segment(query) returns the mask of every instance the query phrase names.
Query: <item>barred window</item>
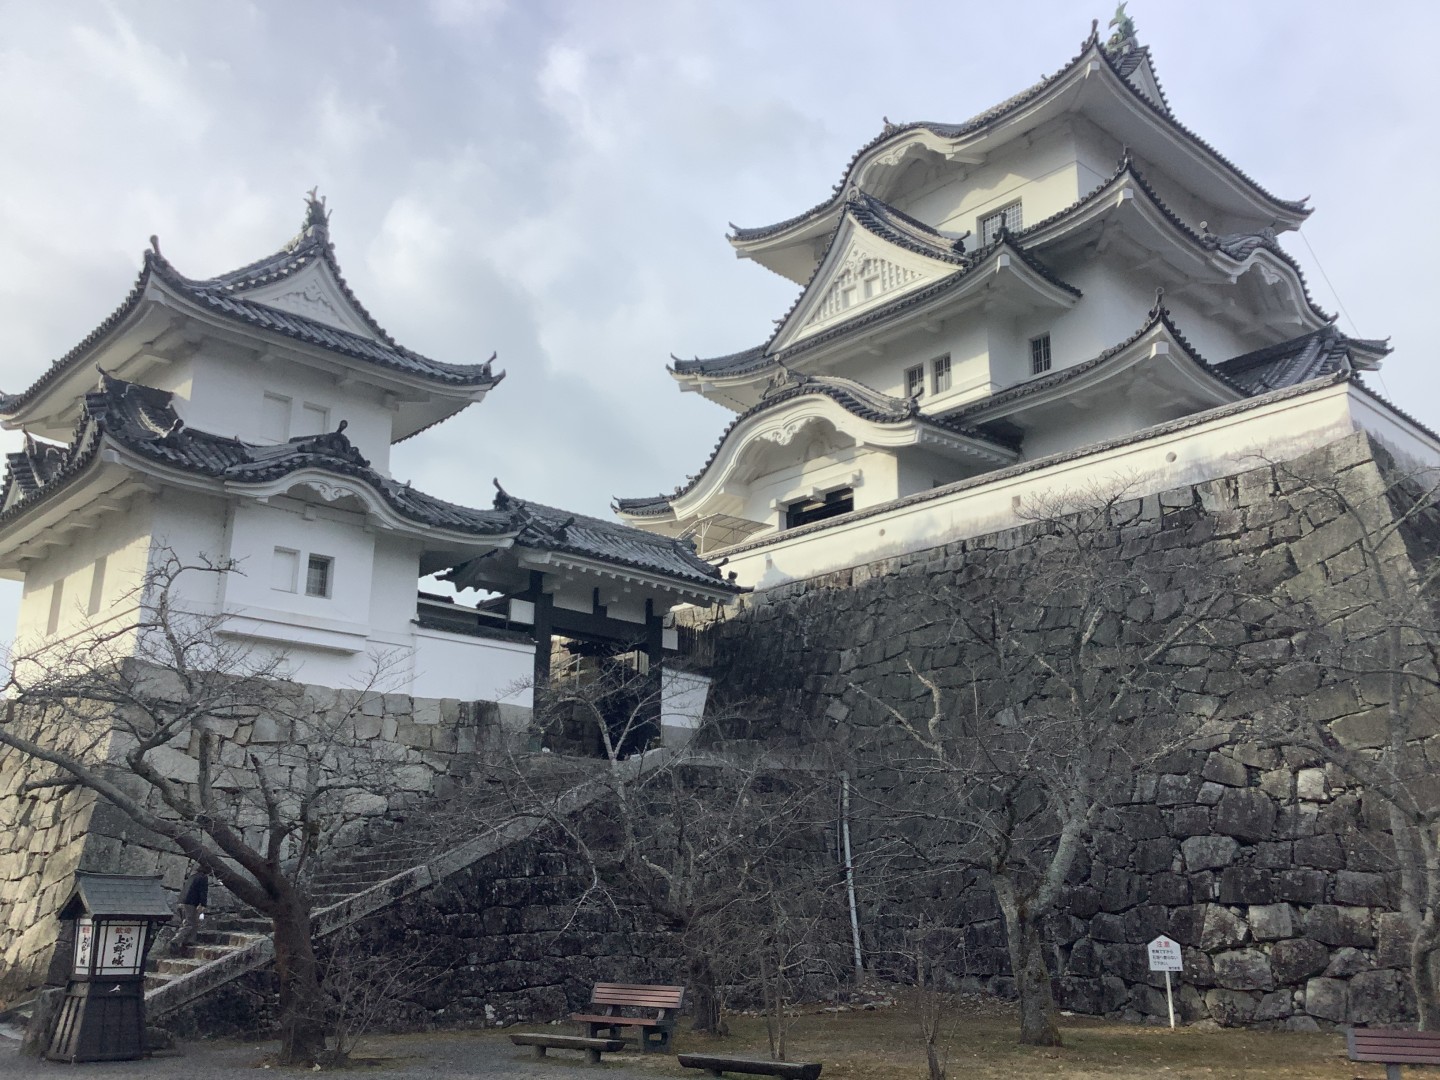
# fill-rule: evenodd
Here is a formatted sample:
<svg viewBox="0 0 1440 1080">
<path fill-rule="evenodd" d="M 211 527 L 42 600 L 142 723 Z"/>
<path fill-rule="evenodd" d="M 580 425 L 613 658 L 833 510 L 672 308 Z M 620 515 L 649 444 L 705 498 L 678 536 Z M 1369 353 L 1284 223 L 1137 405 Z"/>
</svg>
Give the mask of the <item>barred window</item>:
<svg viewBox="0 0 1440 1080">
<path fill-rule="evenodd" d="M 915 398 L 923 395 L 925 383 L 924 365 L 916 365 L 905 370 L 905 397 Z"/>
<path fill-rule="evenodd" d="M 937 394 L 951 389 L 951 359 L 948 353 L 932 360 L 932 380 L 934 391 Z"/>
<path fill-rule="evenodd" d="M 331 593 L 333 560 L 330 556 L 310 555 L 308 559 L 306 581 L 306 595 L 314 597 L 329 597 Z"/>
<path fill-rule="evenodd" d="M 1051 336 L 1048 332 L 1030 340 L 1030 347 L 1032 374 L 1038 375 L 1050 370 L 1052 361 L 1051 354 Z"/>
<path fill-rule="evenodd" d="M 1021 202 L 1017 201 L 980 218 L 978 224 L 981 247 L 990 244 L 996 237 L 1002 227 L 1011 233 L 1018 232 L 1023 225 Z"/>
</svg>

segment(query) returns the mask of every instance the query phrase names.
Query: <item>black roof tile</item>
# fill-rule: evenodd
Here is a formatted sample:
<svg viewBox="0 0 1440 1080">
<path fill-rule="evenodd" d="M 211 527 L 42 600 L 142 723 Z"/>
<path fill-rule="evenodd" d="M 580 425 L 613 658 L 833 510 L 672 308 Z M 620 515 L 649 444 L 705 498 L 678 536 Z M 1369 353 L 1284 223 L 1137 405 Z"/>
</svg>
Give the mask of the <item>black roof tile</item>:
<svg viewBox="0 0 1440 1080">
<path fill-rule="evenodd" d="M 850 182 L 856 165 L 867 153 L 886 142 L 917 130 L 927 131 L 941 138 L 957 138 L 977 131 L 1017 110 L 1037 98 L 1047 89 L 1073 72 L 1093 50 L 1117 77 L 1121 85 L 1171 129 L 1204 151 L 1262 198 L 1296 213 L 1309 213 L 1305 200 L 1285 200 L 1274 196 L 1201 137 L 1175 119 L 1165 101 L 1154 102 L 1127 79 L 1139 62 L 1134 52 L 1112 56 L 1100 43 L 1097 32 L 1093 30 L 1079 53 L 1056 72 L 1008 99 L 960 123 L 912 122 L 898 125 L 887 123 L 882 131 L 853 154 L 840 181 L 835 185 L 830 196 L 810 209 L 774 224 L 752 228 L 732 227 L 731 239 L 741 241 L 755 240 L 778 234 L 820 214 L 834 209 Z"/>
<path fill-rule="evenodd" d="M 340 430 L 319 435 L 298 437 L 277 445 L 259 445 L 188 428 L 173 409 L 173 394 L 102 374 L 98 388 L 85 396 L 82 414 L 71 443 L 65 448 L 28 439 L 25 451 L 9 456 L 4 486 L 0 493 L 0 526 L 18 518 L 61 489 L 93 461 L 103 438 L 157 464 L 233 484 L 262 484 L 308 469 L 350 478 L 370 488 L 396 515 L 419 525 L 478 536 L 513 537 L 517 545 L 567 553 L 712 588 L 731 588 L 714 569 L 684 544 L 615 522 L 607 522 L 516 499 L 503 493 L 491 508 L 477 509 L 441 500 L 378 473 Z"/>
<path fill-rule="evenodd" d="M 346 284 L 335 257 L 322 200 L 310 197 L 303 231 L 274 254 L 232 272 L 209 279 L 191 279 L 179 273 L 158 251 L 158 244 L 145 252 L 141 271 L 125 300 L 100 325 L 68 352 L 53 362 L 35 383 L 19 394 L 0 395 L 0 412 L 13 413 L 88 355 L 93 348 L 137 309 L 153 276 L 191 301 L 223 317 L 369 363 L 448 386 L 471 389 L 491 389 L 505 377 L 492 371 L 492 360 L 479 365 L 458 365 L 435 361 L 397 344 L 374 320 Z M 244 292 L 293 275 L 317 260 L 324 262 L 349 302 L 376 337 L 370 338 L 330 326 L 323 322 L 247 299 Z"/>
<path fill-rule="evenodd" d="M 956 415 L 934 416 L 921 413 L 916 400 L 893 397 L 853 380 L 835 376 L 808 375 L 791 372 L 782 367 L 774 384 L 761 402 L 735 417 L 723 431 L 702 468 L 669 495 L 616 499 L 613 503 L 615 509 L 637 516 L 653 516 L 667 512 L 671 502 L 692 490 L 714 463 L 730 434 L 741 424 L 756 416 L 808 395 L 825 395 L 859 418 L 881 424 L 895 424 L 911 421 L 1008 451 L 1018 451 L 1018 446 L 1010 440 L 971 426 Z"/>
</svg>

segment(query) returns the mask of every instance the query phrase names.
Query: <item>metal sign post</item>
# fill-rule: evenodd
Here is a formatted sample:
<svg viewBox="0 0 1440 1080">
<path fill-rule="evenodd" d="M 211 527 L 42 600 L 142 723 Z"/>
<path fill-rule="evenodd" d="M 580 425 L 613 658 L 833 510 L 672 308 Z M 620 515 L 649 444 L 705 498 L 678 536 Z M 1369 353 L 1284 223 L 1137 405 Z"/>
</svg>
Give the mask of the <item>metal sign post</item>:
<svg viewBox="0 0 1440 1080">
<path fill-rule="evenodd" d="M 1172 1030 L 1176 1027 L 1171 979 L 1171 972 L 1183 972 L 1183 961 L 1179 943 L 1162 935 L 1150 942 L 1147 948 L 1149 961 L 1149 971 L 1164 971 L 1169 1015 L 1169 1025 Z"/>
</svg>

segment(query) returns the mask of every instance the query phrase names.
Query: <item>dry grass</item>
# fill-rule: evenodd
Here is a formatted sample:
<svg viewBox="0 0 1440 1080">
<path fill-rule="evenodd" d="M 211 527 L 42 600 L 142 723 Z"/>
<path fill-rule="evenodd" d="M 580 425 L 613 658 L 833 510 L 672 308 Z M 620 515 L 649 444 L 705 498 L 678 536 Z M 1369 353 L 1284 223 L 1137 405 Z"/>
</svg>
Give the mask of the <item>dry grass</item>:
<svg viewBox="0 0 1440 1080">
<path fill-rule="evenodd" d="M 1344 1080 L 1384 1077 L 1384 1066 L 1348 1062 L 1340 1035 L 1140 1027 L 1087 1017 L 1067 1017 L 1062 1020 L 1063 1048 L 1030 1048 L 1017 1045 L 1018 1022 L 1012 1009 L 988 999 L 959 999 L 953 1012 L 947 1074 L 954 1080 L 991 1080 L 1039 1077 L 1092 1078 L 1119 1080 L 1246 1077 L 1273 1080 Z M 790 1038 L 789 1059 L 823 1062 L 825 1080 L 923 1080 L 927 1072 L 916 1013 L 902 1002 L 891 1007 L 839 1013 L 814 1012 L 796 1018 Z M 768 1057 L 768 1045 L 762 1020 L 750 1017 L 732 1018 L 732 1036 L 714 1040 L 684 1031 L 677 1032 L 677 1049 Z M 1440 1070 L 1417 1070 L 1414 1075 L 1440 1075 Z"/>
<path fill-rule="evenodd" d="M 1381 1064 L 1348 1062 L 1342 1036 L 1216 1029 L 1142 1027 L 1087 1017 L 1067 1017 L 1062 1020 L 1063 1048 L 1027 1048 L 1016 1044 L 1017 1022 L 1013 1008 L 994 999 L 965 997 L 953 1002 L 947 1073 L 951 1080 L 1015 1080 L 1056 1077 L 1080 1080 L 1221 1080 L 1232 1077 L 1272 1080 L 1380 1080 L 1386 1072 Z M 823 1080 L 926 1080 L 926 1065 L 915 1010 L 902 1002 L 885 1007 L 841 1012 L 806 1010 L 791 1023 L 789 1059 L 824 1063 Z M 527 1053 L 510 1048 L 504 1032 L 492 1030 L 375 1037 L 366 1040 L 368 1052 L 380 1054 L 375 1063 L 401 1067 L 407 1075 L 447 1075 L 444 1059 L 469 1060 L 463 1046 L 504 1041 L 504 1060 L 535 1064 Z M 729 1017 L 733 1033 L 724 1039 L 695 1035 L 682 1023 L 675 1036 L 675 1050 L 768 1058 L 764 1021 L 758 1016 Z M 673 1055 L 627 1053 L 608 1057 L 605 1068 L 652 1076 L 698 1078 L 696 1071 L 680 1069 Z M 555 1057 L 548 1062 L 557 1078 L 581 1074 L 576 1058 Z M 1440 1077 L 1440 1069 L 1406 1068 L 1406 1077 Z"/>
</svg>

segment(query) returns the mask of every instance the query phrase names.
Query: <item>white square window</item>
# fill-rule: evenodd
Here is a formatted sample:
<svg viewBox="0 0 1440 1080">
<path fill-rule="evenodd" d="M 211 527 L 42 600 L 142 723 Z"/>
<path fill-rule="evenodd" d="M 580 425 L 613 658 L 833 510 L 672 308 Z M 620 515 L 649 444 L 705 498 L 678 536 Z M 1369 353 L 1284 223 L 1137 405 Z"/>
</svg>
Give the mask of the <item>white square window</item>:
<svg viewBox="0 0 1440 1080">
<path fill-rule="evenodd" d="M 280 547 L 276 547 L 272 558 L 271 579 L 271 588 L 275 591 L 293 593 L 297 591 L 299 560 L 299 554 L 297 550 Z"/>
<path fill-rule="evenodd" d="M 291 398 L 276 394 L 267 393 L 263 395 L 259 434 L 260 439 L 276 444 L 285 442 L 289 438 L 291 406 Z"/>
<path fill-rule="evenodd" d="M 327 597 L 331 596 L 333 561 L 331 557 L 313 554 L 308 557 L 305 595 L 313 597 Z"/>
<path fill-rule="evenodd" d="M 951 388 L 951 357 L 947 354 L 936 358 L 932 362 L 932 377 L 933 387 L 936 394 L 947 391 Z"/>
<path fill-rule="evenodd" d="M 306 401 L 301 407 L 297 420 L 295 434 L 300 437 L 313 436 L 328 432 L 329 409 Z"/>
<path fill-rule="evenodd" d="M 998 210 L 980 217 L 978 223 L 979 241 L 982 247 L 994 241 L 1002 228 L 1011 233 L 1019 232 L 1023 225 L 1021 203 L 1017 201 Z"/>
<path fill-rule="evenodd" d="M 1048 332 L 1030 340 L 1030 346 L 1032 374 L 1038 375 L 1051 370 L 1051 337 Z"/>
<path fill-rule="evenodd" d="M 911 398 L 923 397 L 925 385 L 925 373 L 923 365 L 917 365 L 906 369 L 904 378 L 905 386 L 905 396 Z"/>
</svg>

